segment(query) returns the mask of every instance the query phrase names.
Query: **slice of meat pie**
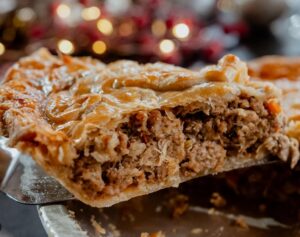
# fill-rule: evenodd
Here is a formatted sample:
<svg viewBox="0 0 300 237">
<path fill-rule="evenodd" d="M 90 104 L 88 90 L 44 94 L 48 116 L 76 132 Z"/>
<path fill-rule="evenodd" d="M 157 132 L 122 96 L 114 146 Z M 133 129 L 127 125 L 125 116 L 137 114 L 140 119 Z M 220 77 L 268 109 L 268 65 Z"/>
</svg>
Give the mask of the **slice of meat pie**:
<svg viewBox="0 0 300 237">
<path fill-rule="evenodd" d="M 167 187 L 176 186 L 180 183 L 193 178 L 210 173 L 215 173 L 260 162 L 271 157 L 277 157 L 283 160 L 292 160 L 294 165 L 299 157 L 298 141 L 285 135 L 286 122 L 279 102 L 280 92 L 270 83 L 249 81 L 246 65 L 233 55 L 224 56 L 216 66 L 210 66 L 196 72 L 162 63 L 140 65 L 131 61 L 119 61 L 106 65 L 89 58 L 54 57 L 44 48 L 36 53 L 22 59 L 9 70 L 0 88 L 0 130 L 2 135 L 9 138 L 9 145 L 31 155 L 36 162 L 59 181 L 80 200 L 92 206 L 103 207 Z"/>
</svg>

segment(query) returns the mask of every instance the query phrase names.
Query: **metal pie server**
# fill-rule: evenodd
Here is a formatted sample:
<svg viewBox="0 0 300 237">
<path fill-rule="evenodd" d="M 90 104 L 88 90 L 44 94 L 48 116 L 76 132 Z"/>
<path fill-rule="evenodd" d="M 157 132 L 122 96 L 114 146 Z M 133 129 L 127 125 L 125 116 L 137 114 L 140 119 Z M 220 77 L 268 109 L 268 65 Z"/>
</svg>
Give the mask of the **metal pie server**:
<svg viewBox="0 0 300 237">
<path fill-rule="evenodd" d="M 41 168 L 37 166 L 31 158 L 21 153 L 16 149 L 7 147 L 6 144 L 7 138 L 0 137 L 0 190 L 15 201 L 25 204 L 45 204 L 52 203 L 74 199 L 73 195 L 68 192 L 63 186 L 54 179 L 46 174 Z"/>
</svg>

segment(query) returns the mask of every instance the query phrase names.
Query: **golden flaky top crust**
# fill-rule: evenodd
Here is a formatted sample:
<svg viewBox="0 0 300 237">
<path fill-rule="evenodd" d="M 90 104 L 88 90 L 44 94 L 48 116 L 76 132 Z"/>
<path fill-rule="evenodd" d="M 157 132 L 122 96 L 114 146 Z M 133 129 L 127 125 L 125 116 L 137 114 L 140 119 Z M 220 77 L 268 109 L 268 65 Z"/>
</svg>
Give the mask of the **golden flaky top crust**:
<svg viewBox="0 0 300 237">
<path fill-rule="evenodd" d="M 242 93 L 265 100 L 277 97 L 279 92 L 270 84 L 264 84 L 248 81 L 247 66 L 233 55 L 226 56 L 215 66 L 210 66 L 198 71 L 193 71 L 162 63 L 158 63 L 141 65 L 132 61 L 119 61 L 106 65 L 96 60 L 89 58 L 72 58 L 68 56 L 53 57 L 46 49 L 42 49 L 32 55 L 22 59 L 9 70 L 0 88 L 0 106 L 1 128 L 2 134 L 9 137 L 11 145 L 31 154 L 36 160 L 40 160 L 45 166 L 62 164 L 71 165 L 73 160 L 77 157 L 76 151 L 87 138 L 86 133 L 96 127 L 103 129 L 113 129 L 127 118 L 129 114 L 139 110 L 149 110 L 189 104 L 195 101 L 212 100 L 220 97 L 224 100 L 231 100 Z"/>
</svg>

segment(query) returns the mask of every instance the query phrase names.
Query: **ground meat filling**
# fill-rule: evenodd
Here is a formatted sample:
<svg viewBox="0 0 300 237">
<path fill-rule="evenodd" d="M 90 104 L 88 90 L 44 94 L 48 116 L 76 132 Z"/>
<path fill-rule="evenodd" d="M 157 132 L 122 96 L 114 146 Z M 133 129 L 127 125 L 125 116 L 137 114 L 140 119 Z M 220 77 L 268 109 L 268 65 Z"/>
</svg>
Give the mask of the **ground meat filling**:
<svg viewBox="0 0 300 237">
<path fill-rule="evenodd" d="M 140 111 L 130 116 L 129 121 L 120 125 L 116 130 L 104 135 L 99 131 L 94 131 L 85 147 L 81 157 L 76 160 L 73 177 L 74 181 L 82 186 L 90 195 L 100 195 L 105 194 L 114 195 L 128 188 L 139 185 L 171 181 L 172 177 L 180 175 L 187 178 L 195 176 L 206 170 L 218 171 L 227 157 L 242 154 L 246 155 L 254 153 L 257 149 L 267 138 L 276 133 L 282 125 L 275 116 L 268 113 L 263 103 L 253 98 L 242 98 L 229 103 L 195 103 L 188 106 L 169 109 L 154 110 L 149 112 Z M 284 152 L 273 149 L 275 153 Z M 103 154 L 109 154 L 108 158 Z"/>
</svg>

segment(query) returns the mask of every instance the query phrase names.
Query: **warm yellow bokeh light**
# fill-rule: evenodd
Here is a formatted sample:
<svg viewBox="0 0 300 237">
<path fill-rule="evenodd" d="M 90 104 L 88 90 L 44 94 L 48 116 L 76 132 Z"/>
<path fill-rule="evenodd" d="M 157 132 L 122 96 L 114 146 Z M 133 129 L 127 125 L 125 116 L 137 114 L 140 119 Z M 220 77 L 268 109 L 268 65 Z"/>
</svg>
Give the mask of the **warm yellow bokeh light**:
<svg viewBox="0 0 300 237">
<path fill-rule="evenodd" d="M 5 52 L 5 45 L 4 44 L 0 42 L 0 55 L 3 55 Z"/>
<path fill-rule="evenodd" d="M 113 30 L 113 26 L 111 22 L 112 21 L 110 21 L 106 19 L 100 19 L 97 23 L 97 27 L 99 31 L 105 35 L 109 35 L 112 34 Z"/>
<path fill-rule="evenodd" d="M 177 24 L 173 27 L 172 32 L 175 37 L 180 39 L 184 39 L 188 37 L 190 33 L 190 29 L 188 25 L 184 23 L 181 23 Z"/>
<path fill-rule="evenodd" d="M 69 6 L 65 4 L 61 4 L 57 7 L 56 11 L 57 15 L 61 18 L 68 18 L 70 16 L 71 12 L 71 10 Z"/>
<path fill-rule="evenodd" d="M 100 40 L 97 41 L 95 41 L 92 46 L 92 48 L 94 52 L 94 53 L 98 54 L 102 54 L 106 52 L 107 48 L 106 44 L 104 44 L 106 43 Z"/>
<path fill-rule="evenodd" d="M 171 40 L 167 39 L 163 39 L 165 40 L 160 41 L 159 46 L 160 51 L 165 54 L 169 54 L 172 53 L 175 49 L 175 43 Z"/>
<path fill-rule="evenodd" d="M 165 35 L 167 29 L 166 26 L 165 22 L 161 20 L 156 20 L 152 23 L 151 28 L 152 32 L 155 36 L 160 37 L 164 35 Z"/>
<path fill-rule="evenodd" d="M 100 9 L 98 7 L 94 6 L 86 8 L 84 8 L 81 13 L 81 17 L 85 20 L 88 21 L 95 20 L 100 17 L 101 13 Z"/>
<path fill-rule="evenodd" d="M 72 54 L 74 51 L 74 46 L 72 42 L 68 40 L 64 39 L 60 40 L 58 43 L 58 47 L 59 51 L 65 54 Z"/>
</svg>

